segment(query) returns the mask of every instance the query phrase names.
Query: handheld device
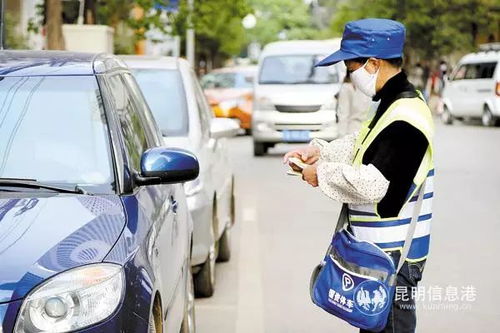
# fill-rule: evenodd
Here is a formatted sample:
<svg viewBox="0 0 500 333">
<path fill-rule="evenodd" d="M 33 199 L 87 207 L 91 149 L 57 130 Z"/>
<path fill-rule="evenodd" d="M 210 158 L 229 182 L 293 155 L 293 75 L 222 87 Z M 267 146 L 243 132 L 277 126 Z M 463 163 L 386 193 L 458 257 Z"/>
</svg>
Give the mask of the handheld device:
<svg viewBox="0 0 500 333">
<path fill-rule="evenodd" d="M 295 157 L 290 157 L 288 160 L 288 161 L 296 166 L 301 169 L 303 169 L 309 165 L 307 164 L 300 159 Z"/>
<path fill-rule="evenodd" d="M 302 170 L 308 165 L 298 158 L 294 157 L 291 157 L 287 160 L 291 163 Z M 301 172 L 291 169 L 287 171 L 287 174 L 291 176 L 302 176 L 302 174 Z"/>
</svg>

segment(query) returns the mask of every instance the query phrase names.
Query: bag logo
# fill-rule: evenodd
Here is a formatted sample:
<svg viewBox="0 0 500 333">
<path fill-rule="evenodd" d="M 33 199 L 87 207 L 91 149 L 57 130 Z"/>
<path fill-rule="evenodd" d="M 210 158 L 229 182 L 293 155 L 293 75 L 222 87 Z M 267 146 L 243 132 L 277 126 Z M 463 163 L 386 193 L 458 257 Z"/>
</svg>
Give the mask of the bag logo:
<svg viewBox="0 0 500 333">
<path fill-rule="evenodd" d="M 354 281 L 353 280 L 348 274 L 344 273 L 343 272 L 342 281 L 342 288 L 344 291 L 348 291 L 352 289 L 353 289 L 354 285 Z"/>
<path fill-rule="evenodd" d="M 388 291 L 384 285 L 376 281 L 371 280 L 367 280 L 358 285 L 354 293 L 355 304 L 357 309 L 363 313 L 367 315 L 376 315 L 384 311 L 387 307 L 389 303 L 388 296 Z"/>
</svg>

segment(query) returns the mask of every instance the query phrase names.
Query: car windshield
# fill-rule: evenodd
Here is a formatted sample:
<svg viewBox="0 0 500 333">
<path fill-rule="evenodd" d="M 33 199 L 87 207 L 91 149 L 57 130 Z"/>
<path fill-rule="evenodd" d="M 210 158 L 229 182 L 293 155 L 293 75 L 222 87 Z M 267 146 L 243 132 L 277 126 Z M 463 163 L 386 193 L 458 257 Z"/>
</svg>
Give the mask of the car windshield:
<svg viewBox="0 0 500 333">
<path fill-rule="evenodd" d="M 314 67 L 315 64 L 323 58 L 323 56 L 315 55 L 285 55 L 281 56 L 268 56 L 264 58 L 261 67 L 259 80 L 259 84 L 330 84 L 339 82 L 339 75 L 336 66 L 326 67 Z"/>
<path fill-rule="evenodd" d="M 242 89 L 248 89 L 252 88 L 253 84 L 253 77 L 251 73 L 229 72 L 224 73 L 211 73 L 204 76 L 201 80 L 202 87 L 205 89 L 227 89 L 231 88 Z"/>
<path fill-rule="evenodd" d="M 1 178 L 35 179 L 40 182 L 52 184 L 87 186 L 91 192 L 113 192 L 114 181 L 107 124 L 96 79 L 92 76 L 48 76 L 46 77 L 0 77 L 0 173 Z"/>
<path fill-rule="evenodd" d="M 145 69 L 134 69 L 133 73 L 160 128 L 163 133 L 170 136 L 184 136 L 188 131 L 188 115 L 186 99 L 181 76 L 178 70 Z"/>
</svg>

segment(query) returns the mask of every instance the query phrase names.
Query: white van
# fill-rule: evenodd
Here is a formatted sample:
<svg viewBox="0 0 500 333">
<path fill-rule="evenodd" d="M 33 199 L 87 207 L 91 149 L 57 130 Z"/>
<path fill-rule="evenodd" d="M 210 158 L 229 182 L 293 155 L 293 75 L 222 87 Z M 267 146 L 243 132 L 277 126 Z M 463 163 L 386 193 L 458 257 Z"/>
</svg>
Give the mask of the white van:
<svg viewBox="0 0 500 333">
<path fill-rule="evenodd" d="M 333 140 L 337 135 L 336 116 L 335 112 L 336 104 L 335 96 L 345 75 L 345 67 L 343 63 L 328 67 L 313 67 L 317 62 L 340 48 L 340 39 L 320 41 L 305 40 L 301 41 L 282 41 L 269 44 L 264 48 L 259 61 L 258 77 L 255 81 L 254 90 L 254 99 L 252 117 L 252 133 L 254 144 L 254 156 L 264 155 L 269 148 L 280 142 L 290 143 L 307 142 L 314 138 Z"/>
<path fill-rule="evenodd" d="M 495 44 L 486 44 L 481 47 L 482 51 L 466 55 L 462 58 L 446 83 L 443 92 L 443 108 L 441 116 L 444 123 L 451 124 L 455 118 L 461 119 L 466 118 L 481 118 L 482 122 L 484 126 L 495 126 L 500 118 L 500 66 L 498 65 L 500 61 L 500 43 Z"/>
</svg>

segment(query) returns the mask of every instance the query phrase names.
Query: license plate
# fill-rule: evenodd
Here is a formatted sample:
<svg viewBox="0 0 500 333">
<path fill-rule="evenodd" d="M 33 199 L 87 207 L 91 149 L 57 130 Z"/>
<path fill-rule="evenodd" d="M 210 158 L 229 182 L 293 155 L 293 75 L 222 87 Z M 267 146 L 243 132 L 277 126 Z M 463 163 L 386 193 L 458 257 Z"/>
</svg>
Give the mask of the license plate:
<svg viewBox="0 0 500 333">
<path fill-rule="evenodd" d="M 310 131 L 295 131 L 293 131 L 287 130 L 283 131 L 283 140 L 286 142 L 306 142 L 310 141 Z"/>
</svg>

